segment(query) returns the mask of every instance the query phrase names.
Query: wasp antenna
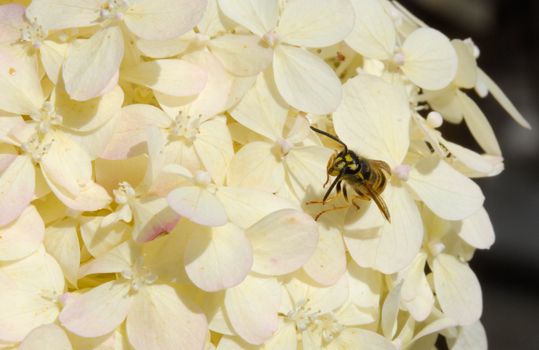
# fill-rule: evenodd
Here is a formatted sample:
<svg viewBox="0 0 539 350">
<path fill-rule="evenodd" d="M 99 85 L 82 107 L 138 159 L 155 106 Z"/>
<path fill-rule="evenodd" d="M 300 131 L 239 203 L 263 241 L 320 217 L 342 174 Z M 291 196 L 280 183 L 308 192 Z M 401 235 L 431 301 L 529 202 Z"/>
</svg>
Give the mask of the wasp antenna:
<svg viewBox="0 0 539 350">
<path fill-rule="evenodd" d="M 330 138 L 335 141 L 344 146 L 345 150 L 346 152 L 347 150 L 347 145 L 335 136 L 330 134 L 326 132 L 316 128 L 312 126 L 310 126 L 311 129 L 316 132 Z"/>
</svg>

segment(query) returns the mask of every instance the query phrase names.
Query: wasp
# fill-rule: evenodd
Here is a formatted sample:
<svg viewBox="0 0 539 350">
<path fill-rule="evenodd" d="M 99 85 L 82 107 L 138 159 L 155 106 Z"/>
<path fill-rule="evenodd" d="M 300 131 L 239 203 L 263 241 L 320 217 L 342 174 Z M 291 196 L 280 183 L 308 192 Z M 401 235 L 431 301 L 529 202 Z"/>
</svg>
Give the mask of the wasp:
<svg viewBox="0 0 539 350">
<path fill-rule="evenodd" d="M 365 158 L 348 149 L 347 145 L 335 136 L 311 126 L 312 130 L 327 137 L 341 144 L 345 148 L 339 152 L 336 150 L 329 160 L 327 166 L 327 176 L 324 188 L 329 182 L 329 176 L 334 176 L 335 178 L 328 189 L 321 201 L 311 201 L 306 204 L 312 204 L 319 203 L 324 204 L 336 198 L 342 192 L 346 201 L 353 204 L 359 210 L 359 205 L 355 203 L 354 199 L 373 200 L 388 222 L 390 222 L 390 214 L 386 204 L 381 196 L 381 194 L 384 190 L 391 172 L 389 165 L 381 160 L 374 160 Z M 324 210 L 316 215 L 315 220 L 325 213 L 334 210 L 347 208 L 349 205 Z M 346 188 L 349 187 L 355 192 L 355 197 L 350 198 Z M 331 198 L 329 196 L 334 189 L 336 189 L 336 195 Z"/>
</svg>

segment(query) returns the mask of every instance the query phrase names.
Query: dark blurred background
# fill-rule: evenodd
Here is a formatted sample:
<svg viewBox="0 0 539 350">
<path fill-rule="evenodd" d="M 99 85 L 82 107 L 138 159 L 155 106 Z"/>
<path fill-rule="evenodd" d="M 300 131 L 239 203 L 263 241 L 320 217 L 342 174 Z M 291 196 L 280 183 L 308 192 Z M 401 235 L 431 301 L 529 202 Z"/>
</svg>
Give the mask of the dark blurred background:
<svg viewBox="0 0 539 350">
<path fill-rule="evenodd" d="M 402 4 L 431 26 L 440 30 L 451 38 L 472 38 L 481 51 L 479 64 L 501 87 L 532 126 L 531 132 L 517 125 L 491 97 L 483 100 L 476 99 L 495 129 L 505 158 L 505 172 L 493 178 L 478 180 L 486 196 L 485 205 L 495 228 L 496 242 L 490 250 L 477 252 L 471 264 L 482 284 L 484 307 L 482 321 L 485 327 L 489 342 L 489 349 L 496 350 L 514 349 L 525 350 L 539 350 L 539 159 L 539 0 L 401 0 Z M 451 138 L 479 149 L 465 128 L 450 128 Z"/>
</svg>

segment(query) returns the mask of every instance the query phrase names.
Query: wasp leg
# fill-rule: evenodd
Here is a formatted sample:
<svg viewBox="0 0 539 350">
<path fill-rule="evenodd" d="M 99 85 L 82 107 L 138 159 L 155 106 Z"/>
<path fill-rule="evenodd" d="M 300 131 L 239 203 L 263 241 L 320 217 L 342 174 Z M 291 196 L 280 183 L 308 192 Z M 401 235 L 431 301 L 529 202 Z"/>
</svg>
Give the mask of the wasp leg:
<svg viewBox="0 0 539 350">
<path fill-rule="evenodd" d="M 325 201 L 321 200 L 314 200 L 305 202 L 306 205 L 317 204 L 325 204 L 330 202 L 334 200 L 338 197 L 338 194 L 335 195 L 326 199 Z"/>
<path fill-rule="evenodd" d="M 357 196 L 353 198 L 352 199 L 351 201 L 355 208 L 359 210 L 360 208 L 360 206 L 354 201 L 357 199 L 361 199 L 361 197 Z"/>
<path fill-rule="evenodd" d="M 324 214 L 328 212 L 338 210 L 345 209 L 349 207 L 348 205 L 344 205 L 344 206 L 335 207 L 328 209 L 322 211 L 317 214 L 314 219 L 316 221 Z"/>
</svg>

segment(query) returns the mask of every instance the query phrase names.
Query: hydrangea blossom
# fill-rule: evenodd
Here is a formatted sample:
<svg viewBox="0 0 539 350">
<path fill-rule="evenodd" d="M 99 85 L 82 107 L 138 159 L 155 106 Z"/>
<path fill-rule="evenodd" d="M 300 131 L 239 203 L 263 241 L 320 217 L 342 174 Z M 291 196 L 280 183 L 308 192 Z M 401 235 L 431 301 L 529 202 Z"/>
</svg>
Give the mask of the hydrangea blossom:
<svg viewBox="0 0 539 350">
<path fill-rule="evenodd" d="M 32 0 L 0 5 L 0 347 L 26 349 L 287 349 L 432 349 L 441 335 L 451 349 L 487 349 L 487 339 L 480 320 L 483 305 L 480 283 L 468 263 L 476 249 L 488 249 L 496 240 L 482 193 L 473 178 L 499 175 L 505 165 L 494 130 L 475 100 L 491 93 L 518 124 L 529 129 L 529 124 L 500 89 L 477 64 L 479 51 L 471 39 L 450 38 L 419 20 L 396 2 L 384 0 Z M 391 171 L 381 196 L 392 215 L 389 222 L 368 198 L 355 198 L 352 205 L 340 194 L 325 203 L 321 201 L 329 187 L 328 161 L 345 145 L 362 157 L 387 163 Z M 444 134 L 444 122 L 459 124 L 464 121 L 481 148 L 467 149 Z M 333 140 L 312 132 L 311 125 L 335 136 Z"/>
</svg>

